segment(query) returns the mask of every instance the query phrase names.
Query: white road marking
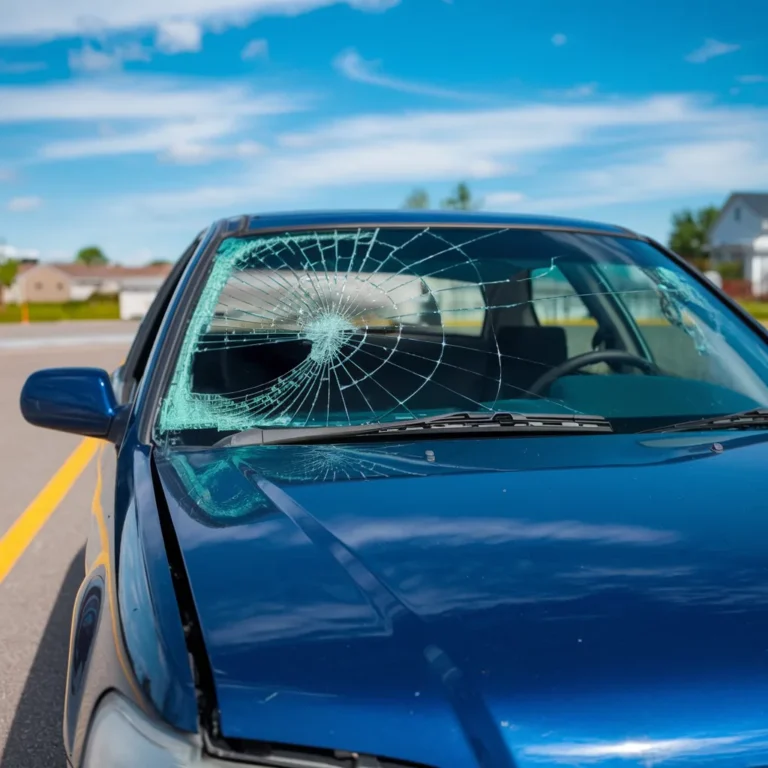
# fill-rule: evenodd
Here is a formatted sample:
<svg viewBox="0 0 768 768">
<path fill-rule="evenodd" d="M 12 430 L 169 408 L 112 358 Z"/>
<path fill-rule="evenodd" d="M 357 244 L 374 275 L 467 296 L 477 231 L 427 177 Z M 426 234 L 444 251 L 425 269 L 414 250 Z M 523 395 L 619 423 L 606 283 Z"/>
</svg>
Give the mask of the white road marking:
<svg viewBox="0 0 768 768">
<path fill-rule="evenodd" d="M 121 344 L 130 344 L 134 338 L 135 334 L 103 334 L 95 335 L 60 336 L 7 339 L 0 339 L 0 349 L 35 349 L 51 347 L 87 346 Z"/>
</svg>

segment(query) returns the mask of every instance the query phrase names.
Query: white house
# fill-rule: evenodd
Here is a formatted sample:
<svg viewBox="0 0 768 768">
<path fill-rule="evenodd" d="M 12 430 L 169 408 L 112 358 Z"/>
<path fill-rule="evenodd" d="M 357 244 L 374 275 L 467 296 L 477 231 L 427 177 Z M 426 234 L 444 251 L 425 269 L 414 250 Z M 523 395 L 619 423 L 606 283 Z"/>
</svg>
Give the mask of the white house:
<svg viewBox="0 0 768 768">
<path fill-rule="evenodd" d="M 79 264 L 29 263 L 21 265 L 13 283 L 4 293 L 4 302 L 9 303 L 60 303 L 72 301 L 85 301 L 96 295 L 118 295 L 121 319 L 139 319 L 144 315 L 149 305 L 171 270 L 171 265 L 160 265 L 144 267 L 123 267 L 108 265 L 91 266 Z"/>
<path fill-rule="evenodd" d="M 744 269 L 744 277 L 751 282 L 753 294 L 757 296 L 768 294 L 768 192 L 760 193 L 734 192 L 729 197 L 709 233 L 711 257 L 715 264 L 732 261 L 742 262 Z"/>
</svg>

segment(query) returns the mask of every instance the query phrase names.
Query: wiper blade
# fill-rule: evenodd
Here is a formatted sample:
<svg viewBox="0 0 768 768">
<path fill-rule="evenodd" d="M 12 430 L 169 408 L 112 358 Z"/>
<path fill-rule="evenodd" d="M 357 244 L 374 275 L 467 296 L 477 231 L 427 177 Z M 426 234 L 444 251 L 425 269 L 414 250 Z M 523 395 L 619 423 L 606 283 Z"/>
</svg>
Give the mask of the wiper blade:
<svg viewBox="0 0 768 768">
<path fill-rule="evenodd" d="M 250 429 L 224 438 L 216 443 L 214 447 L 303 443 L 309 444 L 341 442 L 366 438 L 379 439 L 394 439 L 413 436 L 434 436 L 443 435 L 481 437 L 516 434 L 579 434 L 612 433 L 613 429 L 609 421 L 601 416 L 550 414 L 533 414 L 502 412 L 456 412 L 426 418 L 344 427 Z"/>
<path fill-rule="evenodd" d="M 717 416 L 688 421 L 647 430 L 643 433 L 662 433 L 711 430 L 738 430 L 759 429 L 768 427 L 768 408 L 758 408 L 723 416 Z"/>
</svg>

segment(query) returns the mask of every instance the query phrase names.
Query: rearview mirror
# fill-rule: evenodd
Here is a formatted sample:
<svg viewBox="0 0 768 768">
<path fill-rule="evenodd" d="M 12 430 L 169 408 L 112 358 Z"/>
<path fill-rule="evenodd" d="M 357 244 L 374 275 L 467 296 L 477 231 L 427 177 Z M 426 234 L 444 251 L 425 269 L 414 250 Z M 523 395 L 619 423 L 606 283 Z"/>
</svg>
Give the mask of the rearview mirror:
<svg viewBox="0 0 768 768">
<path fill-rule="evenodd" d="M 53 368 L 38 371 L 29 376 L 21 392 L 20 405 L 22 415 L 31 425 L 117 442 L 120 436 L 116 434 L 120 419 L 116 419 L 121 410 L 114 395 L 109 375 L 105 370 L 94 368 Z"/>
</svg>

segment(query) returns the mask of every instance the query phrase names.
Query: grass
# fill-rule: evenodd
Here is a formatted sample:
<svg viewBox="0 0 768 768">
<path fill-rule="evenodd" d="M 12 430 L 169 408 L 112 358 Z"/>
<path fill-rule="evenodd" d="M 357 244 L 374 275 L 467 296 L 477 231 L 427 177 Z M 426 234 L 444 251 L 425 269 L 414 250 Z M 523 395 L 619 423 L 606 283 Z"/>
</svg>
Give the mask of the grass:
<svg viewBox="0 0 768 768">
<path fill-rule="evenodd" d="M 44 322 L 70 320 L 108 320 L 119 319 L 119 304 L 117 298 L 98 298 L 100 299 L 78 302 L 54 303 L 30 303 L 29 308 L 29 322 Z M 16 323 L 21 321 L 21 307 L 17 305 L 2 305 L 0 309 L 0 323 Z"/>
<path fill-rule="evenodd" d="M 29 318 L 31 322 L 74 320 L 108 320 L 119 319 L 119 305 L 117 297 L 77 302 L 55 303 L 34 303 L 29 305 Z M 768 321 L 768 301 L 759 301 L 739 300 L 740 305 L 757 319 L 763 321 Z M 0 310 L 0 323 L 12 323 L 21 321 L 21 307 L 17 305 L 1 305 Z M 479 324 L 475 321 L 454 321 L 445 322 L 447 326 L 460 326 L 473 327 Z M 587 319 L 558 323 L 565 325 L 594 325 L 594 320 Z"/>
<path fill-rule="evenodd" d="M 756 301 L 740 300 L 739 303 L 742 307 L 757 319 L 763 321 L 768 320 L 768 302 L 760 301 Z"/>
</svg>

